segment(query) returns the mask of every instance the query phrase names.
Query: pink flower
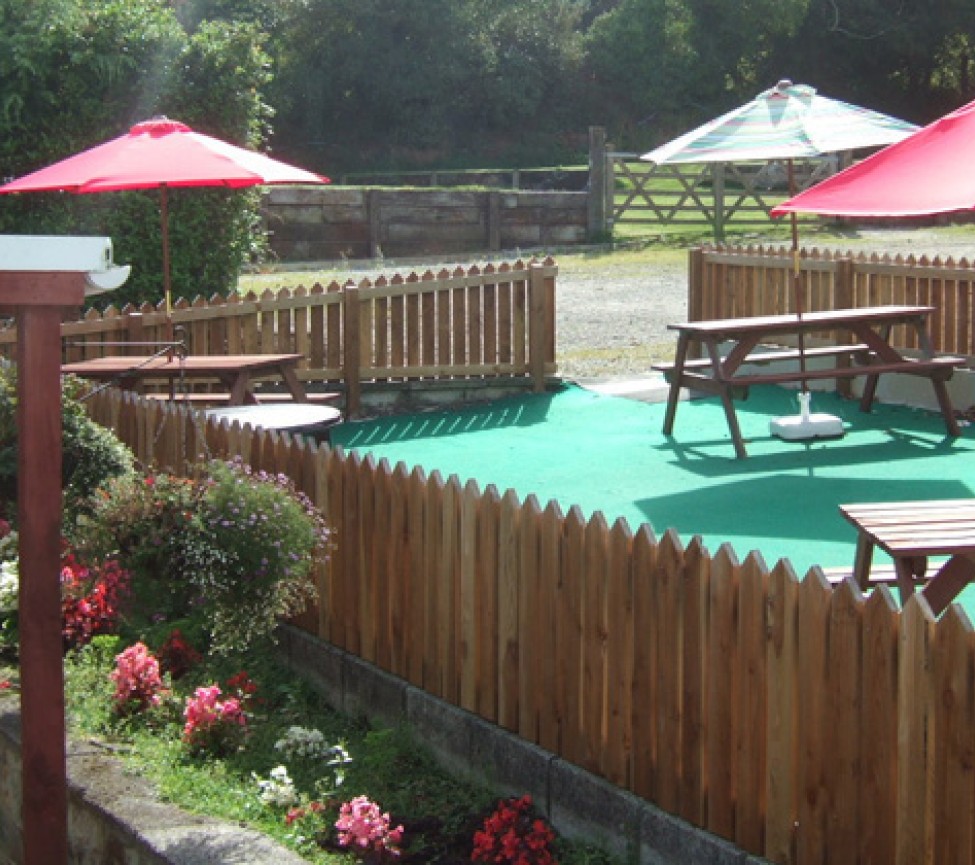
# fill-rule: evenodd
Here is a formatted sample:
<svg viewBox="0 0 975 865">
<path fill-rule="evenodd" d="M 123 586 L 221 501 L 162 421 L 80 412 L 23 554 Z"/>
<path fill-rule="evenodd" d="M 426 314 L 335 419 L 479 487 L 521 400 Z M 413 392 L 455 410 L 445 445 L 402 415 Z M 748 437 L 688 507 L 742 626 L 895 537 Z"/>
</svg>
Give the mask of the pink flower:
<svg viewBox="0 0 975 865">
<path fill-rule="evenodd" d="M 247 717 L 238 698 L 232 697 L 220 701 L 221 691 L 217 684 L 198 687 L 192 696 L 187 699 L 184 711 L 185 724 L 182 738 L 192 747 L 199 750 L 226 751 L 236 744 L 242 732 L 246 729 Z"/>
<path fill-rule="evenodd" d="M 370 850 L 397 856 L 399 852 L 397 845 L 402 841 L 403 827 L 389 828 L 390 820 L 389 814 L 381 812 L 379 806 L 363 795 L 341 805 L 339 817 L 334 826 L 339 830 L 339 845 L 349 847 L 357 847 L 364 851 Z"/>
<path fill-rule="evenodd" d="M 140 641 L 116 656 L 116 669 L 109 675 L 116 686 L 113 698 L 115 711 L 122 714 L 144 710 L 150 706 L 158 705 L 163 687 L 158 661 Z"/>
</svg>

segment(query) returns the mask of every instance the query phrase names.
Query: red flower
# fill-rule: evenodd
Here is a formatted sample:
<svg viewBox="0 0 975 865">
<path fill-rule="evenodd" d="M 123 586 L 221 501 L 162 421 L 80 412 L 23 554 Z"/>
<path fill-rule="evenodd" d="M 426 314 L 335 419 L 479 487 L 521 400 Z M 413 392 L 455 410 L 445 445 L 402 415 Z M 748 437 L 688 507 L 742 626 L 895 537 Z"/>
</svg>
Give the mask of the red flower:
<svg viewBox="0 0 975 865">
<path fill-rule="evenodd" d="M 61 574 L 62 594 L 63 639 L 65 648 L 72 648 L 86 644 L 96 635 L 112 632 L 117 622 L 120 602 L 128 588 L 129 574 L 113 560 L 106 561 L 100 568 L 89 568 L 79 562 L 72 553 L 68 552 L 64 554 Z"/>
<path fill-rule="evenodd" d="M 555 834 L 544 820 L 531 817 L 532 798 L 527 795 L 519 798 L 500 801 L 495 811 L 484 821 L 483 828 L 474 834 L 474 846 L 471 858 L 474 862 L 487 862 L 499 865 L 555 865 L 556 861 L 550 849 Z"/>
<path fill-rule="evenodd" d="M 180 678 L 201 661 L 201 655 L 183 637 L 179 629 L 174 629 L 164 643 L 159 652 L 159 659 L 162 670 L 169 673 L 173 681 Z"/>
</svg>

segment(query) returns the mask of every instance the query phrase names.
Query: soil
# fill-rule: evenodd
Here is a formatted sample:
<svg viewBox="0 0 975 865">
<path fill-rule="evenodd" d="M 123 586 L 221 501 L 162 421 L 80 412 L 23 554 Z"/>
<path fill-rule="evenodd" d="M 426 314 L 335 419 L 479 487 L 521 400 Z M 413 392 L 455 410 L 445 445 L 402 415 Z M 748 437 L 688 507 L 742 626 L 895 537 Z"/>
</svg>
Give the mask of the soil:
<svg viewBox="0 0 975 865">
<path fill-rule="evenodd" d="M 581 382 L 648 376 L 652 361 L 671 359 L 676 341 L 666 325 L 687 319 L 687 256 L 660 255 L 660 262 L 635 261 L 630 257 L 607 256 L 596 267 L 591 263 L 575 263 L 570 255 L 561 261 L 557 280 L 556 319 L 557 360 L 561 377 Z M 858 230 L 842 240 L 816 241 L 804 245 L 866 253 L 966 257 L 975 256 L 975 229 L 913 229 L 879 228 Z M 748 244 L 782 246 L 781 237 L 767 242 L 758 237 L 748 239 Z"/>
</svg>

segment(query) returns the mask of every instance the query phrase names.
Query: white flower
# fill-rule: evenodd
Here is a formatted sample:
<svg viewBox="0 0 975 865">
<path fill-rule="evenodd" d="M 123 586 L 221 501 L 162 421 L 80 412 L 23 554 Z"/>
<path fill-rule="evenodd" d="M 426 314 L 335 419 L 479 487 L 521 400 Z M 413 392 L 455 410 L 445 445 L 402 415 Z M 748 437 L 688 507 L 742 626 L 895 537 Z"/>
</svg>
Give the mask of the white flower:
<svg viewBox="0 0 975 865">
<path fill-rule="evenodd" d="M 319 759 L 328 755 L 332 750 L 325 742 L 325 738 L 321 731 L 297 726 L 290 726 L 284 736 L 275 743 L 275 749 L 284 753 L 288 759 L 300 758 L 305 759 Z"/>
<path fill-rule="evenodd" d="M 18 559 L 0 562 L 0 611 L 12 611 L 18 609 L 19 586 Z"/>
<path fill-rule="evenodd" d="M 276 807 L 285 807 L 294 804 L 299 800 L 292 780 L 289 776 L 286 767 L 278 766 L 271 770 L 269 779 L 261 779 L 257 774 L 253 776 L 258 783 L 260 800 L 265 804 Z"/>
</svg>

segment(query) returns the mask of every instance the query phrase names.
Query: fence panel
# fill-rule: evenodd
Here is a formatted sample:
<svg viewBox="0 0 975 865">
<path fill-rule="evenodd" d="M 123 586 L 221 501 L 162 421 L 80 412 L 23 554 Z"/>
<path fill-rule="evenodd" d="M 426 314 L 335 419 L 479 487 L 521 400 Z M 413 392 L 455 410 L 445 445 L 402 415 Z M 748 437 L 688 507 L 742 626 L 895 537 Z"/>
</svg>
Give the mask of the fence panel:
<svg viewBox="0 0 975 865">
<path fill-rule="evenodd" d="M 315 575 L 321 601 L 295 623 L 540 744 L 757 855 L 782 864 L 971 863 L 975 814 L 975 638 L 968 620 L 953 607 L 938 621 L 920 595 L 899 610 L 885 587 L 866 598 L 849 582 L 834 589 L 816 567 L 799 583 L 786 560 L 769 572 L 756 553 L 739 564 L 728 545 L 712 559 L 696 538 L 686 549 L 671 529 L 658 541 L 645 525 L 633 535 L 624 522 L 608 526 L 599 513 L 587 522 L 577 508 L 540 510 L 536 501 L 439 478 L 278 435 L 210 421 L 188 409 L 106 390 L 87 402 L 92 418 L 116 429 L 142 459 L 185 472 L 197 456 L 186 442 L 199 441 L 208 459 L 241 453 L 269 472 L 288 472 L 327 514 L 336 534 L 329 566 Z"/>
<path fill-rule="evenodd" d="M 62 360 L 66 362 L 120 354 L 146 355 L 165 348 L 175 338 L 183 342 L 188 354 L 301 353 L 297 377 L 310 384 L 345 389 L 347 414 L 358 415 L 362 383 L 419 380 L 504 378 L 511 383 L 521 379 L 539 391 L 546 377 L 555 373 L 555 262 L 548 259 L 465 269 L 394 276 L 348 283 L 249 293 L 243 297 L 179 299 L 174 303 L 170 321 L 164 310 L 148 306 L 85 312 L 81 320 L 62 324 Z M 16 356 L 16 327 L 0 330 L 0 356 Z M 224 389 L 216 380 L 193 385 L 206 391 Z"/>
<path fill-rule="evenodd" d="M 804 249 L 800 251 L 800 287 L 805 311 L 894 304 L 929 305 L 936 307 L 928 323 L 934 352 L 975 357 L 975 324 L 971 321 L 975 304 L 975 265 L 961 261 L 856 253 L 846 253 Z M 688 310 L 692 320 L 698 320 L 795 313 L 796 307 L 792 253 L 784 248 L 727 247 L 717 246 L 690 251 Z M 903 325 L 894 328 L 891 342 L 899 348 L 918 350 L 917 334 Z"/>
</svg>

